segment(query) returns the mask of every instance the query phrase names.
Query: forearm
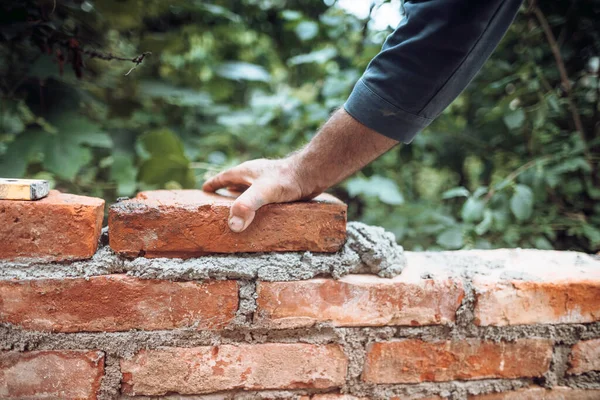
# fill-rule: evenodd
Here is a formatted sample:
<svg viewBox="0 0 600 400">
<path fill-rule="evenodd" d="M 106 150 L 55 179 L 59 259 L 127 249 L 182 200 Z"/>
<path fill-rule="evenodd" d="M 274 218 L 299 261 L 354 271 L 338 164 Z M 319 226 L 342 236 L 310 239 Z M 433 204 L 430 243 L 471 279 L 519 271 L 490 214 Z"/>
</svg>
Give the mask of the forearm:
<svg viewBox="0 0 600 400">
<path fill-rule="evenodd" d="M 398 142 L 380 134 L 362 124 L 347 113 L 344 109 L 340 109 L 329 119 L 307 146 L 290 157 L 293 171 L 296 175 L 304 197 L 311 197 L 338 183 L 363 167 L 393 147 Z"/>
</svg>

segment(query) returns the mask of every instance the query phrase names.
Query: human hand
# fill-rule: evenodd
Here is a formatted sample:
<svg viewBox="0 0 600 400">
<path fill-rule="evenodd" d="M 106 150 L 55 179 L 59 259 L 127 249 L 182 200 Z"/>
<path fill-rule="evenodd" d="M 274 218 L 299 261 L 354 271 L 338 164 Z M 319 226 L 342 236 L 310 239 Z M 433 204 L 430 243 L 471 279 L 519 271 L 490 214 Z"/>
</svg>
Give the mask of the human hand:
<svg viewBox="0 0 600 400">
<path fill-rule="evenodd" d="M 244 191 L 234 202 L 231 207 L 228 225 L 233 232 L 242 232 L 251 224 L 258 209 L 266 204 L 288 202 L 313 197 L 320 193 L 313 193 L 306 185 L 301 183 L 296 164 L 292 156 L 287 158 L 278 160 L 258 159 L 246 162 L 224 171 L 209 179 L 203 184 L 203 191 L 214 192 L 219 189 L 224 188 L 232 189 L 236 191 Z"/>
</svg>

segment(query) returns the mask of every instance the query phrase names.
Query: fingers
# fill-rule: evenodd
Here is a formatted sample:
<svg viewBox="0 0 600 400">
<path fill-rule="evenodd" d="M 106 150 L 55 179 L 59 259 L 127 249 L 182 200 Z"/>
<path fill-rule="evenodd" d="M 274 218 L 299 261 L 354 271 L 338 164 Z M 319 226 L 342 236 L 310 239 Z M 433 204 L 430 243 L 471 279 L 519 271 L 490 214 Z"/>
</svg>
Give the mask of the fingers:
<svg viewBox="0 0 600 400">
<path fill-rule="evenodd" d="M 230 210 L 229 225 L 230 229 L 235 232 L 243 232 L 252 222 L 258 209 L 264 205 L 272 202 L 269 197 L 270 192 L 269 188 L 263 185 L 256 183 L 243 192 L 233 203 Z"/>
<path fill-rule="evenodd" d="M 246 187 L 251 185 L 252 179 L 246 170 L 238 166 L 224 171 L 209 179 L 204 183 L 202 189 L 208 192 L 213 192 L 221 188 L 236 187 Z"/>
</svg>

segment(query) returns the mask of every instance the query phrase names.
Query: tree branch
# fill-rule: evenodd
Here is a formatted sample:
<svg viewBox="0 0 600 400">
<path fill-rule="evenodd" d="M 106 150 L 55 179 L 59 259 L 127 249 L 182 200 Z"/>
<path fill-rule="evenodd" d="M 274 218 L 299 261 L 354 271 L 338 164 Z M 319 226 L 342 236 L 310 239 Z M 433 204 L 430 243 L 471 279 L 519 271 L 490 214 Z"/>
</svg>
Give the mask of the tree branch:
<svg viewBox="0 0 600 400">
<path fill-rule="evenodd" d="M 569 106 L 575 128 L 579 135 L 584 145 L 584 155 L 593 172 L 593 165 L 591 159 L 581 118 L 577 107 L 572 97 L 571 90 L 572 88 L 560 50 L 559 46 L 548 22 L 545 16 L 541 10 L 536 4 L 535 0 L 530 0 L 529 10 L 534 14 L 544 33 L 554 56 L 561 80 L 561 85 L 565 93 Z"/>
</svg>

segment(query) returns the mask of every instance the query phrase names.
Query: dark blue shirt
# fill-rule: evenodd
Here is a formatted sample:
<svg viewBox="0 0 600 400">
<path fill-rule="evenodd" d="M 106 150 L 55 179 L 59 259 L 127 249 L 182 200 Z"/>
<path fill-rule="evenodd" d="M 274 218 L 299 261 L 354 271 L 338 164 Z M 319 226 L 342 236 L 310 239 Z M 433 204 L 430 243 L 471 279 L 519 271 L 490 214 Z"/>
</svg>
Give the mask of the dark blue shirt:
<svg viewBox="0 0 600 400">
<path fill-rule="evenodd" d="M 523 0 L 422 0 L 418 1 L 407 1 L 404 6 L 405 13 L 404 18 L 398 27 L 386 40 L 381 51 L 370 63 L 362 77 L 357 83 L 344 107 L 349 114 L 366 126 L 390 138 L 407 143 L 411 142 L 417 133 L 433 121 L 465 88 L 477 73 L 495 48 L 512 22 Z"/>
</svg>

